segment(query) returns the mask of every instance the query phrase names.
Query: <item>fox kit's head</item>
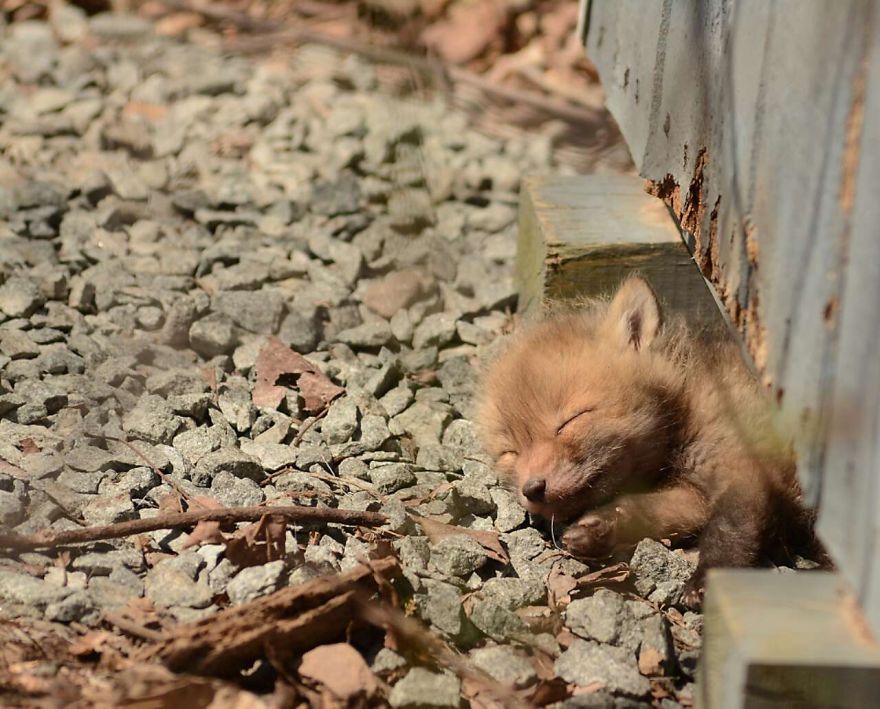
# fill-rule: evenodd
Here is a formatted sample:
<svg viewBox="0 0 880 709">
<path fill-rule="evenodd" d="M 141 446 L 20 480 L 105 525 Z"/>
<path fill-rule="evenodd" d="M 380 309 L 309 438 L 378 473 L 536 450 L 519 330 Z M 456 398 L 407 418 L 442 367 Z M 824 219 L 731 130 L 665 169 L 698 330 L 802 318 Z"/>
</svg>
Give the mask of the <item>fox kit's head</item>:
<svg viewBox="0 0 880 709">
<path fill-rule="evenodd" d="M 510 345 L 488 368 L 484 384 L 478 422 L 486 449 L 493 456 L 498 471 L 515 485 L 523 505 L 532 513 L 563 520 L 609 500 L 623 491 L 651 481 L 667 462 L 672 442 L 671 424 L 678 380 L 675 367 L 657 344 L 662 319 L 658 302 L 648 283 L 639 277 L 626 280 L 608 305 L 591 305 L 579 311 L 554 315 L 512 337 Z"/>
</svg>

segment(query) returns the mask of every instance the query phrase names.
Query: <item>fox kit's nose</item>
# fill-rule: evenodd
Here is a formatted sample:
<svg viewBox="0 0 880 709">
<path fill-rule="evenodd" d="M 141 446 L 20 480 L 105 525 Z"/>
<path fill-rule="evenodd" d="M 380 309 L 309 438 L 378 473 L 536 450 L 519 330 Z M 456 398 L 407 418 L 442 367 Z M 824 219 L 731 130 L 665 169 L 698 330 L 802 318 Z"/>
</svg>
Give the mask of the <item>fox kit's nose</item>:
<svg viewBox="0 0 880 709">
<path fill-rule="evenodd" d="M 529 500 L 533 502 L 537 502 L 542 500 L 544 496 L 546 485 L 546 480 L 542 478 L 531 478 L 524 483 L 522 487 L 522 494 Z"/>
</svg>

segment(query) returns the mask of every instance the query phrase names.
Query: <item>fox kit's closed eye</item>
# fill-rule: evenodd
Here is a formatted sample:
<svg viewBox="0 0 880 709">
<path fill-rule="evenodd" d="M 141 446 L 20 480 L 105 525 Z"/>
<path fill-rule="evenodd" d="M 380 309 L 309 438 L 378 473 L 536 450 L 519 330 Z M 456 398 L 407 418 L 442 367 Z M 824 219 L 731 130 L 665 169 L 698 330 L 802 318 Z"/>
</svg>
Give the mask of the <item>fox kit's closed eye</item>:
<svg viewBox="0 0 880 709">
<path fill-rule="evenodd" d="M 680 323 L 665 326 L 655 294 L 642 278 L 629 278 L 610 302 L 591 302 L 578 309 L 553 314 L 514 336 L 486 373 L 478 417 L 483 440 L 500 473 L 514 483 L 523 505 L 531 512 L 556 521 L 572 520 L 562 540 L 572 555 L 596 559 L 647 537 L 672 539 L 699 536 L 700 562 L 685 599 L 691 606 L 700 604 L 705 569 L 714 566 L 752 566 L 798 549 L 814 553 L 811 516 L 801 507 L 790 445 L 775 432 L 769 407 L 733 345 L 698 345 Z"/>
</svg>

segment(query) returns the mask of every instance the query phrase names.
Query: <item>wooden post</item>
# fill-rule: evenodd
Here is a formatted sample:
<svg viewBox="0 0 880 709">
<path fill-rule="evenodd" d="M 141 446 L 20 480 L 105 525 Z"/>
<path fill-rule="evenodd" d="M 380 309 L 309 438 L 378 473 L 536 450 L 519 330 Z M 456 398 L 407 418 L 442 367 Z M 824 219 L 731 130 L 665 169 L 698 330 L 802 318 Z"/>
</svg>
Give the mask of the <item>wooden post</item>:
<svg viewBox="0 0 880 709">
<path fill-rule="evenodd" d="M 724 324 L 723 316 L 681 237 L 675 221 L 662 201 L 646 193 L 644 179 L 627 176 L 586 176 L 568 177 L 553 176 L 525 178 L 521 190 L 519 236 L 516 271 L 520 310 L 529 313 L 544 302 L 584 296 L 599 296 L 613 291 L 628 274 L 638 272 L 649 280 L 666 306 L 685 315 L 690 323 L 698 327 L 717 327 Z"/>
<path fill-rule="evenodd" d="M 763 570 L 717 570 L 709 572 L 705 611 L 703 653 L 699 673 L 699 706 L 705 709 L 734 709 L 760 707 L 810 707 L 863 709 L 880 703 L 880 648 L 873 639 L 856 601 L 839 575 L 822 572 L 787 574 Z"/>
</svg>

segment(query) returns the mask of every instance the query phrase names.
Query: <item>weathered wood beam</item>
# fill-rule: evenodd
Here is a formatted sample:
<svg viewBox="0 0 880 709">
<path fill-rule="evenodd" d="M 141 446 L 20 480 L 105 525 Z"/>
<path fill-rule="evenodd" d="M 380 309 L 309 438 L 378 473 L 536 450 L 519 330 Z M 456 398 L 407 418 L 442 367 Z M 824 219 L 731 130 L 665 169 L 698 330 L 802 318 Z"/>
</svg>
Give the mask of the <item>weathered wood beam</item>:
<svg viewBox="0 0 880 709">
<path fill-rule="evenodd" d="M 822 572 L 787 574 L 764 570 L 717 570 L 709 573 L 705 609 L 703 655 L 700 665 L 698 684 L 699 705 L 705 709 L 738 709 L 746 707 L 827 707 L 860 709 L 876 705 L 880 694 L 880 649 L 873 637 L 855 599 L 840 575 Z"/>
<path fill-rule="evenodd" d="M 695 326 L 723 327 L 724 320 L 709 289 L 692 259 L 673 218 L 661 200 L 646 193 L 644 179 L 626 176 L 526 177 L 521 188 L 518 253 L 515 272 L 519 294 L 519 309 L 529 313 L 545 302 L 584 296 L 596 296 L 610 293 L 630 273 L 638 272 L 649 279 L 661 300 L 673 311 L 681 313 Z"/>
</svg>

